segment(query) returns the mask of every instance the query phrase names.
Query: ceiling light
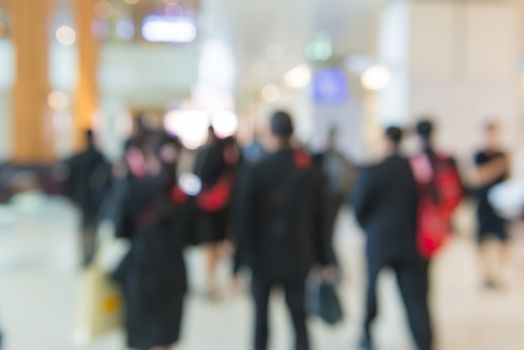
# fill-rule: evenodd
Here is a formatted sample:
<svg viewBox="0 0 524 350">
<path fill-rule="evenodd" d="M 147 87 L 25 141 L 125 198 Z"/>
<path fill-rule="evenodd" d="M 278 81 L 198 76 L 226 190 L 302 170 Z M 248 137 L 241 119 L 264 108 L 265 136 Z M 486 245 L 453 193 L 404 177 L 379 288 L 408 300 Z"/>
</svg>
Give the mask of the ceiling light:
<svg viewBox="0 0 524 350">
<path fill-rule="evenodd" d="M 191 18 L 187 17 L 152 16 L 147 16 L 144 20 L 142 30 L 142 35 L 147 41 L 156 42 L 161 42 L 184 43 L 195 41 L 197 34 L 197 30 L 194 22 Z"/>
<path fill-rule="evenodd" d="M 306 87 L 310 83 L 311 79 L 311 71 L 308 65 L 304 64 L 300 64 L 302 65 L 297 66 L 286 73 L 284 77 L 285 84 L 290 88 L 299 89 Z"/>
<path fill-rule="evenodd" d="M 74 44 L 76 41 L 76 33 L 72 27 L 68 26 L 60 26 L 56 31 L 56 38 L 59 43 L 66 46 L 70 46 Z"/>
<path fill-rule="evenodd" d="M 391 74 L 389 70 L 386 66 L 382 65 L 373 65 L 364 72 L 361 79 L 363 85 L 366 89 L 374 91 L 379 91 L 384 89 L 388 87 L 391 81 Z"/>
</svg>

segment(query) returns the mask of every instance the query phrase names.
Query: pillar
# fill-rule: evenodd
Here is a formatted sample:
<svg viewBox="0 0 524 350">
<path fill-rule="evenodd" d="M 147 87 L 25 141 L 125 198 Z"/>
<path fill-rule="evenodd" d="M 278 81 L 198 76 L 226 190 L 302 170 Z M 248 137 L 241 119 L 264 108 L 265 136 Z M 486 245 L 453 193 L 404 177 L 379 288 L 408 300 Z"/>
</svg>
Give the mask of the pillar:
<svg viewBox="0 0 524 350">
<path fill-rule="evenodd" d="M 11 9 L 13 17 L 12 38 L 15 49 L 15 79 L 12 100 L 13 161 L 18 164 L 31 165 L 44 164 L 52 161 L 54 157 L 53 135 L 47 99 L 49 91 L 48 72 L 50 0 L 39 0 L 37 1 L 11 1 Z"/>
<path fill-rule="evenodd" d="M 92 127 L 98 108 L 97 70 L 98 64 L 98 55 L 99 49 L 97 40 L 92 31 L 95 14 L 94 8 L 97 0 L 75 0 L 75 5 L 74 12 L 76 24 L 78 56 L 78 75 L 74 98 L 74 108 L 73 112 L 74 118 L 75 148 L 78 150 L 83 148 L 85 143 L 84 136 L 84 132 Z"/>
</svg>

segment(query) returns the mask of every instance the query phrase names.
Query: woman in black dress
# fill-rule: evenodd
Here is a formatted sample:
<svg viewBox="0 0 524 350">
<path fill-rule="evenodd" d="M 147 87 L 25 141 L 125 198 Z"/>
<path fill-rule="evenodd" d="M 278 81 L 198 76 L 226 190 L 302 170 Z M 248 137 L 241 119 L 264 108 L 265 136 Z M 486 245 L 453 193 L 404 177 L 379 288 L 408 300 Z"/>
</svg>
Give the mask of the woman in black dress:
<svg viewBox="0 0 524 350">
<path fill-rule="evenodd" d="M 202 185 L 202 190 L 196 200 L 198 208 L 196 230 L 199 244 L 203 245 L 206 252 L 207 264 L 207 295 L 212 299 L 217 299 L 219 296 L 218 267 L 222 259 L 222 249 L 228 233 L 232 192 L 241 158 L 240 149 L 235 139 L 231 137 L 223 139 L 218 138 L 213 128 L 209 127 L 208 142 L 198 150 L 195 161 L 194 174 L 200 178 Z"/>
<path fill-rule="evenodd" d="M 177 155 L 180 149 L 177 142 L 168 142 L 164 140 L 158 147 L 146 149 L 130 146 L 126 154 L 126 160 L 129 170 L 129 177 L 123 197 L 120 218 L 117 232 L 131 241 L 131 249 L 115 273 L 115 278 L 122 286 L 125 308 L 125 327 L 127 332 L 128 346 L 133 349 L 146 350 L 153 349 L 157 350 L 168 349 L 179 340 L 184 300 L 187 288 L 186 270 L 183 256 L 186 228 L 185 196 L 176 185 L 175 170 Z"/>
<path fill-rule="evenodd" d="M 499 287 L 499 282 L 497 276 L 497 262 L 493 260 L 494 256 L 504 262 L 507 256 L 507 245 L 508 235 L 505 220 L 498 215 L 489 201 L 489 194 L 493 187 L 507 179 L 510 171 L 510 165 L 508 157 L 501 149 L 500 142 L 500 131 L 498 125 L 494 123 L 490 123 L 485 126 L 485 142 L 484 149 L 478 152 L 475 156 L 475 161 L 477 180 L 479 185 L 478 192 L 478 205 L 477 210 L 478 232 L 478 239 L 480 246 L 480 250 L 484 273 L 484 286 L 490 289 Z"/>
</svg>

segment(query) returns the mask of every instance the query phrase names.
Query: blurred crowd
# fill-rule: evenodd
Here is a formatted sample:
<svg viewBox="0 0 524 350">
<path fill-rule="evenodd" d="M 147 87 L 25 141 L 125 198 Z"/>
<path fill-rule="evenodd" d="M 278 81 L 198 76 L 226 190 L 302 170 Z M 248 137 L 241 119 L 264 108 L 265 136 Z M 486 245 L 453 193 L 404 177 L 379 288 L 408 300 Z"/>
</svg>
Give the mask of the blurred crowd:
<svg viewBox="0 0 524 350">
<path fill-rule="evenodd" d="M 498 268 L 508 257 L 507 221 L 497 210 L 492 193 L 510 177 L 510 158 L 501 145 L 499 125 L 491 121 L 484 126 L 484 146 L 473 156 L 473 168 L 463 172 L 453 156 L 438 149 L 435 143 L 436 126 L 430 118 L 423 118 L 411 129 L 391 127 L 384 130 L 380 145 L 381 157 L 373 164 L 358 166 L 337 148 L 337 139 L 343 137 L 333 127 L 322 152 L 311 152 L 294 135 L 293 117 L 285 111 L 277 111 L 268 118 L 267 128 L 246 145 L 240 145 L 235 137 L 219 138 L 210 125 L 206 143 L 195 151 L 187 151 L 176 136 L 150 129 L 139 118 L 133 136 L 127 140 L 123 158 L 117 162 L 110 162 L 97 147 L 95 133 L 86 131 L 86 149 L 53 169 L 53 176 L 61 182 L 61 193 L 71 199 L 81 212 L 80 230 L 83 272 L 87 278 L 83 287 L 105 291 L 100 284 L 93 285 L 95 271 L 117 290 L 123 313 L 122 325 L 126 332 L 128 348 L 143 350 L 167 350 L 176 344 L 181 336 L 186 298 L 190 290 L 184 254 L 186 247 L 202 246 L 206 257 L 206 298 L 219 303 L 223 295 L 217 269 L 224 259 L 231 260 L 231 281 L 239 290 L 249 282 L 254 308 L 252 349 L 268 350 L 270 295 L 275 288 L 283 289 L 295 334 L 294 350 L 310 350 L 310 340 L 306 319 L 315 314 L 329 324 L 336 324 L 345 316 L 336 291 L 343 275 L 333 244 L 336 220 L 343 207 L 350 205 L 366 236 L 367 278 L 366 310 L 359 347 L 363 349 L 375 349 L 372 325 L 378 314 L 377 281 L 381 271 L 388 268 L 394 271 L 416 345 L 419 350 L 436 349 L 429 304 L 431 262 L 453 234 L 453 215 L 472 188 L 477 202 L 478 239 L 483 275 L 482 287 L 494 291 L 504 287 Z M 417 151 L 410 155 L 402 151 L 406 133 L 418 138 Z M 102 255 L 108 255 L 108 246 L 117 242 L 125 242 L 119 253 L 113 252 L 112 263 L 104 266 Z"/>
</svg>

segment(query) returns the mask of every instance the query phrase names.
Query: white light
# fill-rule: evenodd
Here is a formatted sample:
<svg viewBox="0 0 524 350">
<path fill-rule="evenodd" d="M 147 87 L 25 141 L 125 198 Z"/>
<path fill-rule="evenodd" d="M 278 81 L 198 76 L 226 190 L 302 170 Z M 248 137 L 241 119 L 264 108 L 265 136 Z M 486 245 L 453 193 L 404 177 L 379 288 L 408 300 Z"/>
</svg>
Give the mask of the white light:
<svg viewBox="0 0 524 350">
<path fill-rule="evenodd" d="M 281 45 L 277 43 L 271 43 L 266 49 L 266 54 L 269 59 L 275 61 L 281 60 L 283 56 L 283 49 Z"/>
<path fill-rule="evenodd" d="M 142 30 L 142 34 L 145 39 L 152 42 L 161 42 L 184 43 L 195 41 L 197 34 L 196 26 L 191 18 L 184 17 L 148 16 L 144 20 Z"/>
<path fill-rule="evenodd" d="M 56 38 L 59 43 L 66 46 L 70 46 L 74 44 L 76 41 L 76 33 L 72 27 L 63 25 L 56 30 Z"/>
<path fill-rule="evenodd" d="M 208 133 L 208 128 L 210 123 L 210 119 L 207 113 L 203 111 L 171 111 L 166 115 L 164 123 L 166 131 L 179 137 L 186 148 L 195 149 L 201 146 L 206 140 Z"/>
<path fill-rule="evenodd" d="M 62 91 L 53 91 L 48 95 L 47 100 L 48 104 L 52 109 L 57 110 L 66 110 L 69 106 L 69 99 L 66 93 Z"/>
<path fill-rule="evenodd" d="M 179 183 L 181 188 L 186 194 L 190 196 L 194 196 L 198 195 L 201 191 L 202 187 L 202 185 L 201 181 L 199 177 L 193 174 L 188 173 L 184 173 L 180 176 L 180 179 Z"/>
<path fill-rule="evenodd" d="M 280 90 L 277 85 L 271 84 L 267 84 L 269 85 L 264 86 L 262 90 L 262 97 L 265 102 L 272 103 L 277 101 L 280 96 Z"/>
<path fill-rule="evenodd" d="M 384 89 L 388 87 L 391 81 L 391 76 L 390 72 L 388 68 L 382 65 L 374 65 L 369 68 L 363 73 L 362 78 L 362 83 L 365 88 L 369 90 L 375 91 L 379 91 Z"/>
<path fill-rule="evenodd" d="M 298 89 L 306 87 L 310 83 L 311 79 L 311 71 L 309 67 L 305 64 L 301 64 L 287 72 L 284 77 L 285 82 L 287 86 L 291 88 Z"/>
<path fill-rule="evenodd" d="M 130 40 L 134 38 L 135 33 L 135 29 L 134 25 L 131 21 L 127 20 L 121 20 L 117 22 L 116 27 L 116 33 L 118 37 L 124 40 Z"/>
<path fill-rule="evenodd" d="M 223 138 L 235 135 L 238 129 L 239 122 L 236 114 L 232 112 L 228 111 L 221 111 L 214 114 L 212 121 L 212 125 L 218 137 Z"/>
</svg>

